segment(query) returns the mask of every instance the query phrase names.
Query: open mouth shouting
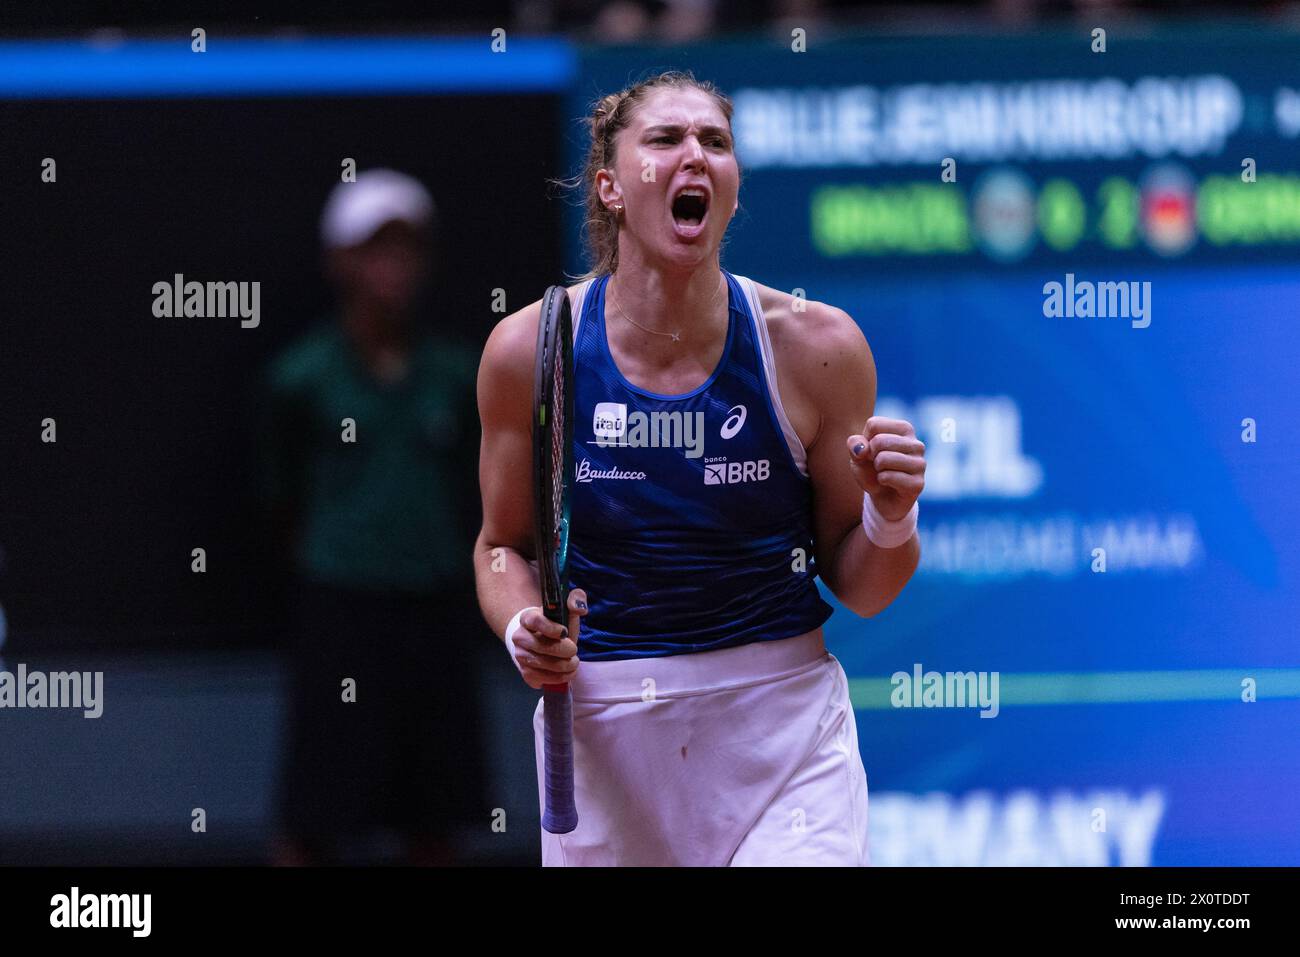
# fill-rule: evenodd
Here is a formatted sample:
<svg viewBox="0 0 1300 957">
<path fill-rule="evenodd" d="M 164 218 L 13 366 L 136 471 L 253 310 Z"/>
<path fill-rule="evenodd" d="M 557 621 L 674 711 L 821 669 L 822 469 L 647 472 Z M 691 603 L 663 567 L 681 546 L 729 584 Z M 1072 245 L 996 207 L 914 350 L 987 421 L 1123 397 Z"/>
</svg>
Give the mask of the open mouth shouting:
<svg viewBox="0 0 1300 957">
<path fill-rule="evenodd" d="M 711 192 L 705 183 L 681 185 L 672 196 L 670 211 L 676 235 L 684 239 L 694 239 L 703 233 L 711 200 Z"/>
</svg>

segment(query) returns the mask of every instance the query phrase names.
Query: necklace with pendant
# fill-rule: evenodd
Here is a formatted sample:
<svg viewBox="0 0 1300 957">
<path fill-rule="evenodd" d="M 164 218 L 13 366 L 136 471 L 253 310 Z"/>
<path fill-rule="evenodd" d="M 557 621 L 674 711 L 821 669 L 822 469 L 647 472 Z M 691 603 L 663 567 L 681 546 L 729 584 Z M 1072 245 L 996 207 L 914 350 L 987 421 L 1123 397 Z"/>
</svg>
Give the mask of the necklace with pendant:
<svg viewBox="0 0 1300 957">
<path fill-rule="evenodd" d="M 615 307 L 619 313 L 624 319 L 636 327 L 644 331 L 652 334 L 671 337 L 672 341 L 676 342 L 681 341 L 679 332 L 662 332 L 645 327 L 630 318 L 622 308 L 621 303 L 616 302 Z M 710 308 L 714 306 L 720 296 L 722 288 L 725 284 L 725 280 L 720 284 L 718 292 L 715 295 Z"/>
</svg>

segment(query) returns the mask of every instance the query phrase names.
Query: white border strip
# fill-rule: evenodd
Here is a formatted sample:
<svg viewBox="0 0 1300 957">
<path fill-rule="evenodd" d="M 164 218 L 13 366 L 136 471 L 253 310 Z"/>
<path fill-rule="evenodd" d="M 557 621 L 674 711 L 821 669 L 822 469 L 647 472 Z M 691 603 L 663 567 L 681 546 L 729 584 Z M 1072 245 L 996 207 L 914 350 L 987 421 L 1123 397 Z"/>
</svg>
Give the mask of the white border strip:
<svg viewBox="0 0 1300 957">
<path fill-rule="evenodd" d="M 804 476 L 808 475 L 806 451 L 785 412 L 779 391 L 772 347 L 766 323 L 755 284 L 751 279 L 733 274 L 746 295 L 757 334 L 757 340 L 771 400 L 782 432 L 798 469 Z"/>
<path fill-rule="evenodd" d="M 589 279 L 575 287 L 576 291 L 571 300 L 573 341 L 576 348 L 579 329 L 585 309 L 585 300 L 594 279 Z M 576 306 L 572 305 L 576 300 Z"/>
</svg>

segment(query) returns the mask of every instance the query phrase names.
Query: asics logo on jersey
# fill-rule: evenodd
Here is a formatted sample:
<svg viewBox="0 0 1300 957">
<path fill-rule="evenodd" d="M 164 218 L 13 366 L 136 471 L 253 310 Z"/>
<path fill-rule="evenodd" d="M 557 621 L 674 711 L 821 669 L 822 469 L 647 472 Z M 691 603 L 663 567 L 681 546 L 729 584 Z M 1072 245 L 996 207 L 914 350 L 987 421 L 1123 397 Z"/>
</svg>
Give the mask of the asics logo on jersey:
<svg viewBox="0 0 1300 957">
<path fill-rule="evenodd" d="M 748 482 L 764 481 L 770 476 L 770 459 L 748 461 L 730 461 L 705 462 L 703 477 L 705 485 L 738 484 Z"/>
<path fill-rule="evenodd" d="M 743 404 L 732 407 L 729 411 L 729 415 L 722 425 L 720 432 L 721 438 L 726 440 L 735 436 L 744 425 L 747 415 L 747 408 Z"/>
</svg>

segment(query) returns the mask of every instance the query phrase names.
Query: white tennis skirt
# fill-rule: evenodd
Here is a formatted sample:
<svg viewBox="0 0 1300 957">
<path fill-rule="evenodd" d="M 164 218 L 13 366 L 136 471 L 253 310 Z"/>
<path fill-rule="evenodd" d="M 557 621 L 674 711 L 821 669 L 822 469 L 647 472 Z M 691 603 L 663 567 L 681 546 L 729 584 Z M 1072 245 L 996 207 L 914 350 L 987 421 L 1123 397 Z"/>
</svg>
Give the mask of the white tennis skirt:
<svg viewBox="0 0 1300 957">
<path fill-rule="evenodd" d="M 572 683 L 578 828 L 565 836 L 542 832 L 543 866 L 816 866 L 868 866 L 867 779 L 861 758 L 847 679 L 837 659 L 826 651 L 820 629 L 802 636 L 701 653 L 607 662 L 581 662 Z M 540 801 L 543 797 L 543 710 L 540 701 L 534 717 Z"/>
</svg>

